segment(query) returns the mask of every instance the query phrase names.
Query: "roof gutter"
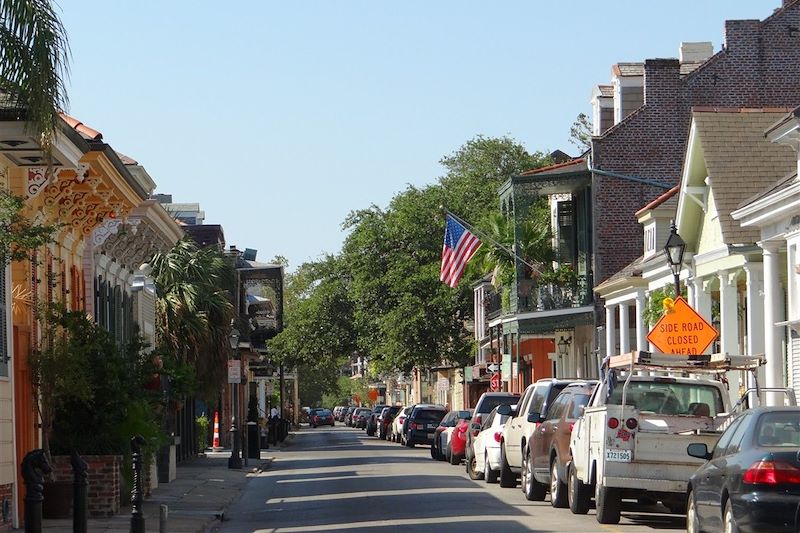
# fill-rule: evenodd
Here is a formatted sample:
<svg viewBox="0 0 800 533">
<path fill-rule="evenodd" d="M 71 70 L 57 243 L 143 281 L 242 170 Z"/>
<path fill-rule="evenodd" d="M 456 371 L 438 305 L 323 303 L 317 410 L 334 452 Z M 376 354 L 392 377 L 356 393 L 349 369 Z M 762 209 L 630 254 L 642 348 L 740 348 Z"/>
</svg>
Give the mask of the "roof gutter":
<svg viewBox="0 0 800 533">
<path fill-rule="evenodd" d="M 593 173 L 604 176 L 612 177 L 629 181 L 648 185 L 665 190 L 671 190 L 675 185 L 670 185 L 646 178 L 628 175 L 611 171 L 604 170 L 593 167 L 590 156 L 587 160 L 587 170 Z"/>
</svg>

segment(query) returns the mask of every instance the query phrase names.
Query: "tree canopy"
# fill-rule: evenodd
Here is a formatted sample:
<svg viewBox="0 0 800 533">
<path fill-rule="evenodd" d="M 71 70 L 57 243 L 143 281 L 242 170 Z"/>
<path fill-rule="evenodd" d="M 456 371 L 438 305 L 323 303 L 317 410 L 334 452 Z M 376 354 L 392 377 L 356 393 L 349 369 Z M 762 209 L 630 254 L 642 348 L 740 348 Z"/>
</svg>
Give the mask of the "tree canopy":
<svg viewBox="0 0 800 533">
<path fill-rule="evenodd" d="M 485 272 L 472 268 L 454 290 L 439 281 L 439 275 L 444 224 L 442 205 L 472 223 L 488 220 L 490 214 L 498 211 L 497 187 L 513 176 L 551 162 L 545 153 L 530 153 L 520 144 L 508 137 L 494 138 L 477 136 L 440 160 L 446 172 L 435 184 L 423 187 L 409 186 L 394 197 L 386 208 L 372 206 L 351 212 L 342 225 L 348 233 L 340 253 L 318 262 L 302 265 L 291 278 L 287 292 L 285 330 L 269 343 L 272 351 L 303 365 L 341 367 L 355 353 L 367 356 L 376 372 L 407 371 L 414 367 L 428 368 L 442 363 L 465 364 L 473 353 L 472 337 L 463 325 L 472 313 L 472 283 Z M 333 392 L 336 377 L 329 378 Z"/>
</svg>

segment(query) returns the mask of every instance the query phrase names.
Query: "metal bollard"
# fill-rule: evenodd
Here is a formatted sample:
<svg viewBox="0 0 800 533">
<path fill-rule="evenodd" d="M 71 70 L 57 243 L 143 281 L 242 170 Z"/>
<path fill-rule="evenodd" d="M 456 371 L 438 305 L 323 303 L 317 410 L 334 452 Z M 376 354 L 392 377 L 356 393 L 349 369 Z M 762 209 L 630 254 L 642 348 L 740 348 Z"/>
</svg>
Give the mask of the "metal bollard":
<svg viewBox="0 0 800 533">
<path fill-rule="evenodd" d="M 140 434 L 131 439 L 133 478 L 133 485 L 131 495 L 132 512 L 130 527 L 130 533 L 145 533 L 145 521 L 142 510 L 143 493 L 142 484 L 142 459 L 141 446 L 147 442 Z"/>
<path fill-rule="evenodd" d="M 232 419 L 232 425 L 229 431 L 232 439 L 232 448 L 231 455 L 228 461 L 228 469 L 242 469 L 242 460 L 240 452 L 240 438 L 239 431 L 236 426 L 236 421 L 234 416 Z"/>
<path fill-rule="evenodd" d="M 24 501 L 25 533 L 42 533 L 42 510 L 44 477 L 53 471 L 42 449 L 36 449 L 27 453 L 21 464 L 21 471 L 26 489 Z"/>
<path fill-rule="evenodd" d="M 162 504 L 159 508 L 159 533 L 167 533 L 168 509 L 167 505 Z"/>
<path fill-rule="evenodd" d="M 79 455 L 74 449 L 71 455 L 71 464 L 73 471 L 73 533 L 87 533 L 88 529 L 88 464 Z"/>
</svg>

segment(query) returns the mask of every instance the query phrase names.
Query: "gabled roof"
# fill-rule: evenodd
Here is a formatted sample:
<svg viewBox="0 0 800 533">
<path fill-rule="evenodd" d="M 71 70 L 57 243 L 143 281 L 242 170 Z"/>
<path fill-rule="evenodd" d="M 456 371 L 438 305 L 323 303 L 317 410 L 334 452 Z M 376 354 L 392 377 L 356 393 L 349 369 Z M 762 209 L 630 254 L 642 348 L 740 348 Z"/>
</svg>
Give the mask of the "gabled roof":
<svg viewBox="0 0 800 533">
<path fill-rule="evenodd" d="M 654 209 L 662 205 L 667 206 L 673 204 L 676 208 L 678 199 L 677 194 L 680 189 L 680 185 L 677 185 L 671 189 L 670 189 L 657 198 L 646 205 L 634 214 L 638 217 L 646 211 Z"/>
<path fill-rule="evenodd" d="M 776 182 L 767 187 L 766 189 L 746 199 L 737 206 L 741 208 L 765 198 L 785 188 L 794 182 L 798 181 L 798 173 L 795 171 L 785 176 Z"/>
<path fill-rule="evenodd" d="M 746 199 L 759 193 L 782 177 L 796 170 L 797 161 L 795 152 L 790 147 L 768 142 L 763 133 L 789 110 L 782 109 L 750 109 L 694 108 L 693 113 L 694 123 L 718 213 L 723 239 L 726 244 L 755 243 L 760 237 L 759 230 L 755 228 L 743 228 L 731 218 L 731 213 Z"/>
<path fill-rule="evenodd" d="M 612 71 L 615 76 L 622 76 L 620 77 L 631 76 L 638 77 L 644 75 L 644 62 L 624 62 L 622 63 L 618 63 L 612 66 Z"/>
<path fill-rule="evenodd" d="M 567 167 L 575 166 L 585 162 L 585 158 L 577 158 L 569 161 L 548 166 L 527 171 L 521 173 L 520 176 L 529 176 L 541 174 L 547 174 L 552 173 L 558 171 Z"/>
</svg>

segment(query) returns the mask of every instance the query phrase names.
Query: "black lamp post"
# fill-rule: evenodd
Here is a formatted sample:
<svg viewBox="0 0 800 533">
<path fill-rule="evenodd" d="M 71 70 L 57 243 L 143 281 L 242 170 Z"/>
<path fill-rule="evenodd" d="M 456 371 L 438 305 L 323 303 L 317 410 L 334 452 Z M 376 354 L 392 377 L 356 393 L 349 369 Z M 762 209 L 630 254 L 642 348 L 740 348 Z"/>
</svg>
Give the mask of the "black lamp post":
<svg viewBox="0 0 800 533">
<path fill-rule="evenodd" d="M 232 438 L 232 446 L 231 455 L 228 461 L 228 469 L 242 469 L 242 461 L 240 453 L 240 436 L 236 424 L 236 417 L 238 413 L 238 384 L 232 383 L 232 412 L 230 433 Z M 238 354 L 239 332 L 236 328 L 232 328 L 229 337 L 229 342 L 235 358 Z"/>
<path fill-rule="evenodd" d="M 667 256 L 667 260 L 674 277 L 675 291 L 676 300 L 681 295 L 680 286 L 680 276 L 686 244 L 677 232 L 677 228 L 674 220 L 671 220 L 670 234 L 664 247 Z"/>
</svg>

